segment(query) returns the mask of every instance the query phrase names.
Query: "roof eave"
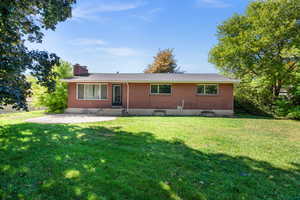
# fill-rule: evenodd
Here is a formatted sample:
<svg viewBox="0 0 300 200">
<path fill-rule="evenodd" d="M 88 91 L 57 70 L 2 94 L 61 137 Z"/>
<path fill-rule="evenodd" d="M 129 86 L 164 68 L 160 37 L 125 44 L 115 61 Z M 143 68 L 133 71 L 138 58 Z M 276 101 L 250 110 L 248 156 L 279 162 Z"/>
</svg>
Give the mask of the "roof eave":
<svg viewBox="0 0 300 200">
<path fill-rule="evenodd" d="M 61 79 L 62 82 L 72 83 L 89 82 L 106 83 L 110 82 L 113 83 L 123 83 L 121 82 L 128 83 L 229 83 L 236 84 L 240 83 L 240 80 L 222 81 L 217 80 L 213 81 L 194 80 L 188 81 L 173 81 L 167 80 L 169 81 L 151 80 L 152 81 L 146 80 L 141 81 L 133 80 L 89 80 L 81 79 L 83 80 L 65 79 Z"/>
</svg>

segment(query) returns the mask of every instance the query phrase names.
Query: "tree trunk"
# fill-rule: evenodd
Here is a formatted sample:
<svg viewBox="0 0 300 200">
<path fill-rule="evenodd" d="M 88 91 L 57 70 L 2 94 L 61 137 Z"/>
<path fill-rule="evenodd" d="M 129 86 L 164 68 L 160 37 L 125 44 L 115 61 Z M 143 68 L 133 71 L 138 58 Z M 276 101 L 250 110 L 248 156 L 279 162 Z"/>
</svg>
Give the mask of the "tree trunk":
<svg viewBox="0 0 300 200">
<path fill-rule="evenodd" d="M 274 84 L 274 88 L 273 97 L 275 101 L 279 96 L 280 92 L 280 91 L 282 87 L 282 80 L 277 80 L 275 86 Z"/>
</svg>

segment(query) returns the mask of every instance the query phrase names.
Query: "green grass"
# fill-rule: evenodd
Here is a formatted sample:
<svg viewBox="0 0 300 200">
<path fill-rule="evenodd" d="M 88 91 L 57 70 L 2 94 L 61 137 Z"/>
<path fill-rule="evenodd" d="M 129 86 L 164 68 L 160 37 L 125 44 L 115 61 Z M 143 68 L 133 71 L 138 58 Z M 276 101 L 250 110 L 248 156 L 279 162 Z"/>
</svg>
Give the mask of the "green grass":
<svg viewBox="0 0 300 200">
<path fill-rule="evenodd" d="M 168 199 L 177 200 L 181 199 L 202 200 L 233 200 L 237 199 L 246 200 L 300 200 L 300 122 L 250 117 L 226 118 L 180 117 L 121 117 L 114 121 L 84 124 L 68 125 L 44 125 L 24 122 L 24 119 L 44 115 L 40 112 L 25 113 L 0 115 L 0 199 L 33 199 L 37 200 L 56 199 L 105 199 L 133 199 L 144 200 Z"/>
</svg>

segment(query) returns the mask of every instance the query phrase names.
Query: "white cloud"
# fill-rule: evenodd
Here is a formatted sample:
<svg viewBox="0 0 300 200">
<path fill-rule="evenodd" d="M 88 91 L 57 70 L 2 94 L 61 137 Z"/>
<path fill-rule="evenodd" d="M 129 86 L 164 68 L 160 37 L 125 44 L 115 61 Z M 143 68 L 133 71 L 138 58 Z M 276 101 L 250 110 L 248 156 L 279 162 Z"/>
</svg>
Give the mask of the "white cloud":
<svg viewBox="0 0 300 200">
<path fill-rule="evenodd" d="M 222 0 L 197 0 L 197 5 L 202 6 L 206 6 L 218 8 L 223 8 L 230 7 L 231 5 L 227 3 Z"/>
<path fill-rule="evenodd" d="M 99 39 L 81 38 L 76 38 L 78 39 L 71 40 L 70 43 L 74 45 L 103 45 L 108 44 L 104 41 Z"/>
<path fill-rule="evenodd" d="M 102 52 L 109 55 L 116 56 L 125 56 L 123 57 L 129 56 L 133 56 L 142 55 L 140 52 L 134 49 L 127 47 L 113 47 L 107 46 L 107 42 L 104 41 L 99 39 L 83 38 L 79 38 L 69 41 L 69 44 L 74 45 L 82 46 L 82 48 L 80 49 L 82 52 L 89 53 L 93 52 L 93 53 L 101 51 Z"/>
<path fill-rule="evenodd" d="M 94 3 L 90 3 L 82 5 L 79 6 L 73 9 L 72 13 L 73 19 L 78 20 L 95 20 L 99 18 L 101 18 L 96 14 L 107 12 L 116 12 L 125 11 L 133 9 L 140 7 L 140 6 L 144 4 L 140 1 L 138 1 L 131 3 L 120 3 L 122 2 L 114 3 L 107 3 L 95 1 Z"/>
<path fill-rule="evenodd" d="M 104 47 L 102 48 L 97 48 L 97 49 L 113 56 L 136 56 L 141 54 L 137 51 L 131 48 L 125 47 L 119 47 L 115 48 L 111 47 Z"/>
<path fill-rule="evenodd" d="M 136 17 L 144 21 L 148 22 L 152 22 L 154 18 L 155 18 L 158 13 L 162 11 L 162 8 L 156 8 L 152 9 L 148 11 L 143 14 L 139 14 L 133 15 L 131 16 Z"/>
</svg>

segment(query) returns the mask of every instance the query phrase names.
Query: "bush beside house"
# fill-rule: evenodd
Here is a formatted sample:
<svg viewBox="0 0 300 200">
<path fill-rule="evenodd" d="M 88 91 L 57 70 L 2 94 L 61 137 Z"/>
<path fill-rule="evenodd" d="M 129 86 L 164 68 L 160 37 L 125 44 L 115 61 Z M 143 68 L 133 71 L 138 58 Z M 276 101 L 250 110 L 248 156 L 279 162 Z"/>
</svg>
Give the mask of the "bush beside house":
<svg viewBox="0 0 300 200">
<path fill-rule="evenodd" d="M 32 84 L 33 100 L 33 105 L 37 107 L 41 106 L 46 107 L 46 111 L 50 113 L 63 113 L 67 106 L 67 87 L 66 83 L 61 82 L 60 79 L 72 77 L 72 65 L 69 63 L 64 61 L 60 61 L 60 64 L 54 67 L 53 70 L 57 75 L 55 80 L 56 84 L 55 90 L 51 93 L 47 91 L 47 88 L 41 86 L 37 84 L 36 85 L 36 80 L 32 78 L 31 80 Z"/>
</svg>

